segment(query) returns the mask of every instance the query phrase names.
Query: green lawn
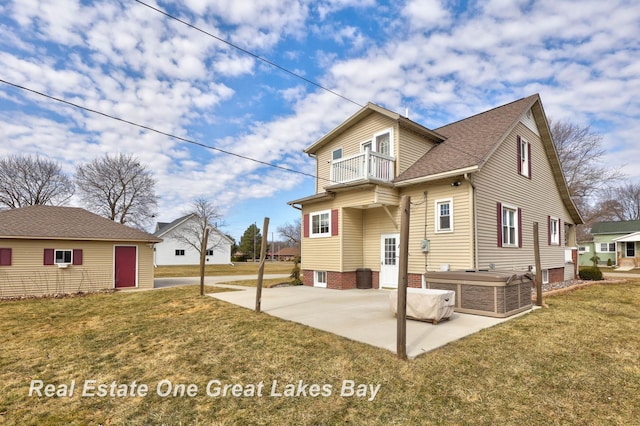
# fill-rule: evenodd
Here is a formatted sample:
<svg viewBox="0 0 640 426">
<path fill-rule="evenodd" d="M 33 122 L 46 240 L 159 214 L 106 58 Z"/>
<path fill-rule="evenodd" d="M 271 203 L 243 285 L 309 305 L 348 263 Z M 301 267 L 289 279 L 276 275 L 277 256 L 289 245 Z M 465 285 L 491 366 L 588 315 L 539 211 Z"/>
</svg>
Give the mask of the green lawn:
<svg viewBox="0 0 640 426">
<path fill-rule="evenodd" d="M 640 416 L 640 308 L 640 282 L 596 285 L 560 296 L 544 298 L 549 307 L 488 329 L 408 362 L 399 361 L 393 353 L 238 307 L 207 297 L 198 297 L 197 285 L 144 292 L 120 292 L 59 299 L 41 299 L 0 302 L 2 345 L 0 352 L 0 424 L 122 424 L 213 425 L 258 424 L 325 425 L 344 424 L 361 425 L 456 424 L 465 425 L 634 424 Z M 117 396 L 95 396 L 99 389 L 86 388 L 82 398 L 84 382 L 92 380 Z M 44 393 L 46 383 L 62 396 L 29 396 L 30 384 Z M 352 394 L 349 386 L 341 396 L 342 383 L 365 385 L 367 395 Z M 216 392 L 216 380 L 229 387 L 227 396 L 210 396 Z M 73 397 L 61 395 L 74 379 L 76 386 Z M 141 384 L 149 387 L 146 396 L 132 396 Z M 380 388 L 373 400 L 369 385 Z M 206 291 L 223 291 L 209 286 Z"/>
<path fill-rule="evenodd" d="M 240 262 L 230 265 L 205 265 L 205 275 L 209 276 L 218 275 L 245 275 L 258 273 L 259 263 L 247 262 Z M 179 266 L 160 266 L 154 269 L 154 278 L 178 277 L 200 276 L 200 267 L 197 265 L 181 265 Z M 294 266 L 293 262 L 265 262 L 265 274 L 290 274 Z"/>
</svg>

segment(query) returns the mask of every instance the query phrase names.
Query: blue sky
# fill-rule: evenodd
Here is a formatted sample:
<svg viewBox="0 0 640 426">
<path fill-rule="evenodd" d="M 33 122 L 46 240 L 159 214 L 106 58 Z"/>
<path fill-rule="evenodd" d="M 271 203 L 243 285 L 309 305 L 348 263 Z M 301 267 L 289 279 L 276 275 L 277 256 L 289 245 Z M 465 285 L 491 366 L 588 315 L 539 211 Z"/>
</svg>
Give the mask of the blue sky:
<svg viewBox="0 0 640 426">
<path fill-rule="evenodd" d="M 634 0 L 591 1 L 535 0 L 452 1 L 422 0 L 379 2 L 368 0 L 234 0 L 197 0 L 146 2 L 200 28 L 301 75 L 348 98 L 351 102 L 307 83 L 163 15 L 135 1 L 5 0 L 0 5 L 0 78 L 171 134 L 313 175 L 315 163 L 301 151 L 370 101 L 403 114 L 408 107 L 410 118 L 432 128 L 535 93 L 540 93 L 548 117 L 586 126 L 601 134 L 610 166 L 621 168 L 631 180 L 639 181 L 640 132 L 640 5 Z M 0 156 L 33 152 L 60 162 L 65 172 L 72 173 L 76 166 L 107 153 L 135 153 L 154 173 L 160 198 L 159 221 L 170 221 L 182 214 L 193 198 L 205 197 L 222 209 L 227 225 L 224 230 L 238 239 L 249 225 L 270 216 L 270 232 L 300 215 L 285 202 L 314 193 L 313 179 L 199 147 L 66 106 L 0 83 Z"/>
</svg>

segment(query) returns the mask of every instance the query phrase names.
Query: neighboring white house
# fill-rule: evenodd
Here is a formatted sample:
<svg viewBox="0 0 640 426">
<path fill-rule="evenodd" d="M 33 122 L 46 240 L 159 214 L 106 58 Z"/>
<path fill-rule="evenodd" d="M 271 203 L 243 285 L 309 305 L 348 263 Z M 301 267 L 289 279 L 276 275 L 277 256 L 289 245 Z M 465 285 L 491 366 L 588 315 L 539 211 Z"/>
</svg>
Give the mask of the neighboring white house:
<svg viewBox="0 0 640 426">
<path fill-rule="evenodd" d="M 157 243 L 155 247 L 155 264 L 159 266 L 170 265 L 196 265 L 200 264 L 200 258 L 199 251 L 192 246 L 176 237 L 180 235 L 188 234 L 190 229 L 198 226 L 198 217 L 194 214 L 190 214 L 177 219 L 170 223 L 166 223 L 158 222 L 153 236 L 164 239 L 161 243 Z M 206 264 L 227 264 L 231 263 L 231 254 L 232 240 L 217 229 L 212 227 L 209 236 L 209 242 L 207 246 L 206 258 Z"/>
</svg>

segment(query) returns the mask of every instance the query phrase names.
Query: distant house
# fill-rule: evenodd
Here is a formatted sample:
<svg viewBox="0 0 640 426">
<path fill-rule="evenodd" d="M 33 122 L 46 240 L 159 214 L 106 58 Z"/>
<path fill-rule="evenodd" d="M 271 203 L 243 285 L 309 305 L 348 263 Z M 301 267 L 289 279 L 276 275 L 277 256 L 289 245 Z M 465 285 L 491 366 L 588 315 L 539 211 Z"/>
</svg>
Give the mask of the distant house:
<svg viewBox="0 0 640 426">
<path fill-rule="evenodd" d="M 283 261 L 293 261 L 296 257 L 300 257 L 301 251 L 300 246 L 296 247 L 285 247 L 277 251 L 274 255 L 276 260 Z"/>
<path fill-rule="evenodd" d="M 575 278 L 577 269 L 576 225 L 584 223 L 570 196 L 540 97 L 533 95 L 432 130 L 401 115 L 374 104 L 369 103 L 305 150 L 316 162 L 316 184 L 315 193 L 288 203 L 302 211 L 302 264 L 305 285 L 342 289 L 355 287 L 358 269 L 370 269 L 373 288 L 395 288 L 398 284 L 401 211 L 400 204 L 402 195 L 411 197 L 408 261 L 408 286 L 421 287 L 425 271 L 452 270 L 531 270 L 535 264 L 533 228 L 538 223 L 543 281 L 556 282 Z"/>
<path fill-rule="evenodd" d="M 43 295 L 95 291 L 104 289 L 153 288 L 153 248 L 161 239 L 142 231 L 123 225 L 80 208 L 45 206 L 32 206 L 0 211 L 0 297 L 32 295 Z"/>
<path fill-rule="evenodd" d="M 191 235 L 190 241 L 198 241 L 192 235 L 197 235 L 199 223 L 198 215 L 190 214 L 181 217 L 169 223 L 158 222 L 154 234 L 157 238 L 162 238 L 162 242 L 155 246 L 155 264 L 159 266 L 170 265 L 200 265 L 200 254 L 198 250 L 183 239 L 184 235 Z M 217 229 L 213 227 L 210 231 L 205 260 L 206 264 L 231 264 L 231 249 L 233 241 Z"/>
<path fill-rule="evenodd" d="M 579 247 L 579 265 L 582 266 L 592 265 L 594 255 L 598 257 L 598 264 L 603 265 L 607 265 L 610 261 L 613 266 L 632 268 L 640 267 L 640 254 L 638 251 L 640 240 L 640 221 L 609 221 L 605 222 L 598 222 L 593 225 L 590 232 L 593 236 L 593 241 L 581 243 Z"/>
</svg>

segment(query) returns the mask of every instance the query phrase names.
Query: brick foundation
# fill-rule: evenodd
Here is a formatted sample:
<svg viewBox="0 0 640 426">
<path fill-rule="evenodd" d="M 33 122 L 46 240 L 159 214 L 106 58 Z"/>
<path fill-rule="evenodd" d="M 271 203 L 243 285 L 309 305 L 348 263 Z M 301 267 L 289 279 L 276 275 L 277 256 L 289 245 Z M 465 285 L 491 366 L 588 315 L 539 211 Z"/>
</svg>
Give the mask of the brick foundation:
<svg viewBox="0 0 640 426">
<path fill-rule="evenodd" d="M 334 289 L 357 289 L 357 275 L 356 271 L 342 272 L 327 271 L 327 288 Z M 418 288 L 422 287 L 422 274 L 408 274 L 408 287 Z M 313 287 L 314 285 L 314 270 L 303 270 L 303 285 Z M 372 283 L 372 288 L 377 289 L 380 287 L 379 282 L 379 271 L 372 271 L 371 275 Z"/>
<path fill-rule="evenodd" d="M 553 283 L 562 282 L 564 281 L 564 268 L 554 268 L 548 270 L 548 275 L 549 283 Z"/>
</svg>

